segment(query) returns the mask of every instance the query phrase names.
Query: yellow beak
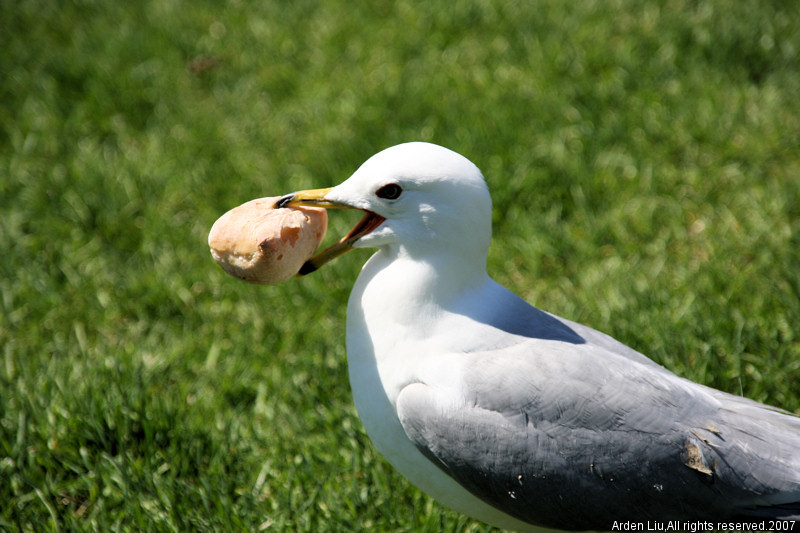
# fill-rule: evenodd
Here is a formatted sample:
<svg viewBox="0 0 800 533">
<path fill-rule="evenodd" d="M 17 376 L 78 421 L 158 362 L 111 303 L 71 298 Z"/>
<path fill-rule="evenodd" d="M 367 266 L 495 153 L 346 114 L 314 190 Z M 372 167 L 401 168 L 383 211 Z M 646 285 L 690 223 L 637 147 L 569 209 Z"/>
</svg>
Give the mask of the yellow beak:
<svg viewBox="0 0 800 533">
<path fill-rule="evenodd" d="M 339 207 L 343 208 L 350 207 L 342 204 L 335 203 L 325 199 L 325 197 L 333 188 L 322 188 L 295 192 L 284 196 L 277 201 L 276 207 L 281 208 L 295 206 L 308 206 L 330 208 L 335 208 Z"/>
<path fill-rule="evenodd" d="M 348 234 L 336 243 L 316 254 L 304 263 L 297 275 L 302 276 L 317 270 L 326 263 L 353 249 L 353 245 L 358 239 L 376 229 L 386 218 L 370 211 L 365 211 L 365 215 L 353 228 Z M 331 188 L 297 191 L 281 198 L 276 203 L 277 208 L 296 206 L 304 206 L 330 208 L 340 208 L 355 209 L 354 207 L 343 203 L 328 200 L 324 197 L 330 192 Z"/>
</svg>

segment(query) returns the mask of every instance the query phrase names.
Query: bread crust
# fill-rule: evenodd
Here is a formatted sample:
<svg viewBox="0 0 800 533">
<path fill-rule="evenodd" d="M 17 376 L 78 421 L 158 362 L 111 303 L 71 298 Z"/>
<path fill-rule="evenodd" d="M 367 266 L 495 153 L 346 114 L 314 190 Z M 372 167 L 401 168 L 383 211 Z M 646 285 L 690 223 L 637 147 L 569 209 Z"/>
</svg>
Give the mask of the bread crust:
<svg viewBox="0 0 800 533">
<path fill-rule="evenodd" d="M 213 259 L 230 275 L 248 283 L 259 284 L 278 284 L 296 275 L 305 261 L 311 257 L 320 244 L 327 230 L 327 214 L 324 208 L 304 207 L 275 208 L 275 203 L 281 197 L 266 197 L 249 201 L 227 212 L 216 221 L 210 231 L 208 241 Z"/>
</svg>

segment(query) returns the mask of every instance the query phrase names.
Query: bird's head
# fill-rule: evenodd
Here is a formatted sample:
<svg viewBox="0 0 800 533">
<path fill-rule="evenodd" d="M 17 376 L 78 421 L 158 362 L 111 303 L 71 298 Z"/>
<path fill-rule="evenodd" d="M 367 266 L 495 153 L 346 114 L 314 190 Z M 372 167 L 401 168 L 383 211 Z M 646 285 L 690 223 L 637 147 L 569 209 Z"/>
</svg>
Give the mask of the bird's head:
<svg viewBox="0 0 800 533">
<path fill-rule="evenodd" d="M 448 149 L 429 143 L 414 142 L 391 147 L 371 157 L 346 181 L 332 188 L 301 191 L 284 196 L 278 203 L 279 207 L 302 205 L 332 208 L 350 208 L 365 211 L 364 217 L 342 240 L 311 258 L 301 270 L 301 274 L 312 272 L 330 260 L 353 248 L 381 248 L 392 254 L 402 254 L 421 259 L 445 252 L 464 261 L 480 260 L 484 266 L 491 236 L 491 200 L 483 176 L 477 167 L 466 158 Z"/>
</svg>

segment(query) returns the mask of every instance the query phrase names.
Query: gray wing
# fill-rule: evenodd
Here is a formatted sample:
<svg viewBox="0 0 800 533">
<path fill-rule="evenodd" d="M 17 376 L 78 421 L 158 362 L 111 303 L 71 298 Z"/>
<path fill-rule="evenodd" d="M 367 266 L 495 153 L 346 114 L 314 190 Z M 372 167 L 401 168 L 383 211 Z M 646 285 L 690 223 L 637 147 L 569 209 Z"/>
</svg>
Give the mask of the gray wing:
<svg viewBox="0 0 800 533">
<path fill-rule="evenodd" d="M 728 520 L 762 517 L 793 519 L 800 517 L 800 419 L 781 411 L 686 381 L 649 362 L 639 362 L 631 354 L 608 351 L 617 342 L 607 338 L 603 345 L 532 339 L 502 350 L 464 354 L 471 359 L 463 383 L 467 401 L 454 405 L 435 384 L 416 383 L 406 387 L 397 398 L 398 415 L 408 436 L 429 459 L 479 498 L 517 518 L 536 525 L 572 530 L 609 530 L 614 520 Z M 593 329 L 582 327 L 581 335 L 591 338 Z"/>
</svg>

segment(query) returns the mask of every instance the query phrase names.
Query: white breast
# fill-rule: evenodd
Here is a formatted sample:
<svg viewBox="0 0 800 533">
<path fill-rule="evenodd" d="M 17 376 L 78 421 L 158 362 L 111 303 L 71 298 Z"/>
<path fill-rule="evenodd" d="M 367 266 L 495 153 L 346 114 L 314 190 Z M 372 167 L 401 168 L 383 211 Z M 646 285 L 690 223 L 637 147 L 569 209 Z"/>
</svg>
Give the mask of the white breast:
<svg viewBox="0 0 800 533">
<path fill-rule="evenodd" d="M 369 283 L 376 271 L 373 257 L 365 266 L 350 296 L 347 318 L 347 353 L 350 381 L 356 408 L 368 435 L 379 452 L 411 483 L 445 506 L 496 526 L 517 531 L 542 531 L 542 529 L 525 524 L 495 509 L 470 493 L 426 458 L 408 438 L 400 423 L 395 406 L 397 397 L 404 386 L 412 383 L 425 382 L 424 375 L 439 363 L 423 357 L 431 357 L 429 350 L 414 345 L 415 341 L 404 331 L 403 306 L 394 302 L 391 308 L 379 308 L 381 300 L 392 292 L 392 287 L 382 289 Z M 452 365 L 452 361 L 444 361 L 453 371 L 448 374 L 454 379 L 458 377 L 457 365 Z M 371 290 L 380 293 L 380 298 L 370 295 Z"/>
</svg>

